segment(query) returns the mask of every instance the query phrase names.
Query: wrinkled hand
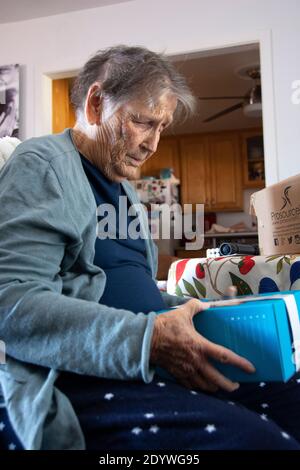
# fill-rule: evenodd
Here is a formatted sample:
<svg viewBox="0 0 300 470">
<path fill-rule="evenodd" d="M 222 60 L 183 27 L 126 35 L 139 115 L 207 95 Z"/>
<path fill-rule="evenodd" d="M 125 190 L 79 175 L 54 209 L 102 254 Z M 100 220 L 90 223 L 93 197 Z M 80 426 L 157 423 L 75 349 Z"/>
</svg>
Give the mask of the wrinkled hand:
<svg viewBox="0 0 300 470">
<path fill-rule="evenodd" d="M 239 384 L 233 382 L 224 376 L 212 365 L 210 360 L 215 360 L 223 363 L 227 363 L 240 368 L 246 372 L 250 373 L 255 371 L 254 367 L 249 361 L 230 350 L 224 347 L 211 342 L 198 333 L 194 327 L 193 322 L 194 315 L 203 310 L 209 308 L 209 302 L 202 302 L 196 299 L 192 299 L 180 307 L 160 315 L 155 319 L 154 330 L 151 347 L 150 363 L 164 368 L 176 378 L 180 383 L 189 388 L 198 388 L 208 392 L 215 392 L 220 388 L 226 391 L 233 391 L 237 389 Z"/>
</svg>

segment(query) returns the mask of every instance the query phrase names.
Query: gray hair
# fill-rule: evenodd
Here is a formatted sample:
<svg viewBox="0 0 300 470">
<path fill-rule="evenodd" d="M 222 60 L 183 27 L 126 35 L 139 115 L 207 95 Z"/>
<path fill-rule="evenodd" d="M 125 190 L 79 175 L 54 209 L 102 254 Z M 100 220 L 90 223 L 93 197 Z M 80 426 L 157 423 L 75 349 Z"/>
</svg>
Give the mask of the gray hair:
<svg viewBox="0 0 300 470">
<path fill-rule="evenodd" d="M 185 118 L 190 116 L 194 113 L 196 106 L 196 100 L 188 86 L 185 79 L 165 56 L 153 52 L 145 48 L 120 45 L 96 52 L 97 53 L 88 60 L 79 73 L 74 83 L 71 94 L 71 100 L 76 112 L 77 118 L 82 114 L 86 97 L 90 86 L 97 81 L 101 81 L 101 96 L 110 103 L 111 113 L 123 104 L 133 98 L 143 97 L 149 105 L 153 106 L 162 93 L 169 92 L 177 98 L 178 102 L 175 117 L 181 116 Z"/>
</svg>

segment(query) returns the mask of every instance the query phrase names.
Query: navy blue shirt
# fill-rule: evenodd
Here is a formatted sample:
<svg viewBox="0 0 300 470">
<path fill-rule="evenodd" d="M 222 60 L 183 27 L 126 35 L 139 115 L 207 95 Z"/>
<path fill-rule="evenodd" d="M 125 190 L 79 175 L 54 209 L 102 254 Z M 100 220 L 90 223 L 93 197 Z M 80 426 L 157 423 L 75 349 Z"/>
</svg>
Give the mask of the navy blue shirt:
<svg viewBox="0 0 300 470">
<path fill-rule="evenodd" d="M 160 310 L 166 308 L 160 292 L 151 276 L 151 271 L 146 256 L 145 240 L 141 238 L 132 239 L 127 235 L 126 239 L 119 238 L 119 196 L 126 196 L 126 208 L 130 208 L 130 202 L 121 184 L 117 182 L 113 182 L 106 178 L 104 174 L 82 155 L 81 156 L 83 167 L 94 194 L 97 206 L 104 203 L 114 205 L 116 215 L 116 223 L 103 225 L 102 233 L 108 231 L 108 227 L 114 227 L 116 236 L 113 240 L 110 236 L 104 239 L 96 238 L 94 263 L 105 271 L 107 281 L 104 292 L 100 300 L 101 304 L 130 310 L 136 313 Z M 123 226 L 127 232 L 128 225 L 136 218 L 128 215 L 128 210 L 122 212 L 121 232 L 124 233 Z M 98 217 L 98 222 L 108 220 L 107 212 Z M 135 230 L 139 231 L 138 223 Z"/>
</svg>

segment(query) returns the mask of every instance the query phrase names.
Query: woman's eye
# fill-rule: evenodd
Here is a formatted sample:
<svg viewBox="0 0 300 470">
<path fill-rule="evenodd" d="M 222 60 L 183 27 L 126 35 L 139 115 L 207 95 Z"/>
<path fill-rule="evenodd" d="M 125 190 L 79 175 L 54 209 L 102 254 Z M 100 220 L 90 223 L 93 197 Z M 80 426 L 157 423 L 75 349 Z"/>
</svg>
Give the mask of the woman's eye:
<svg viewBox="0 0 300 470">
<path fill-rule="evenodd" d="M 135 123 L 146 128 L 150 128 L 152 125 L 152 123 L 151 122 L 147 122 L 136 120 L 134 120 L 134 124 Z"/>
</svg>

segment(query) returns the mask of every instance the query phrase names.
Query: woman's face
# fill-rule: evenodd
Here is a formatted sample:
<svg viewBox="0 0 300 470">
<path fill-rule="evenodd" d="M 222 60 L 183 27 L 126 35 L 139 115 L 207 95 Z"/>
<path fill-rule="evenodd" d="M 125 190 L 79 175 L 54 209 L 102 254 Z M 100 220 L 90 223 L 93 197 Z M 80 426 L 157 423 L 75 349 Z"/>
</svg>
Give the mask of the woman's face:
<svg viewBox="0 0 300 470">
<path fill-rule="evenodd" d="M 130 101 L 122 106 L 106 121 L 101 123 L 98 127 L 94 149 L 97 155 L 93 155 L 94 163 L 99 167 L 106 177 L 113 181 L 121 181 L 128 178 L 133 179 L 137 177 L 139 169 L 143 163 L 151 157 L 156 150 L 158 145 L 161 133 L 165 128 L 171 124 L 177 104 L 177 99 L 171 93 L 166 93 L 161 96 L 153 107 L 146 105 L 143 101 L 138 99 Z"/>
</svg>

